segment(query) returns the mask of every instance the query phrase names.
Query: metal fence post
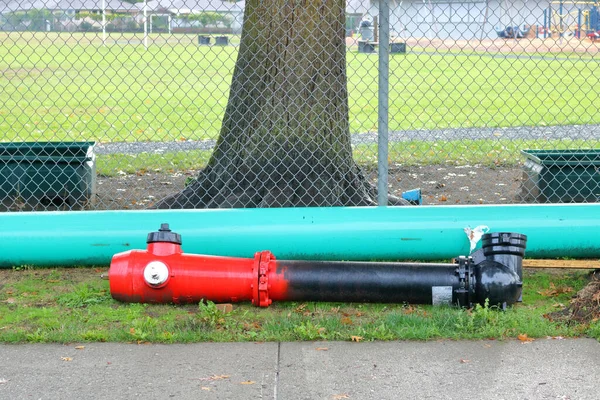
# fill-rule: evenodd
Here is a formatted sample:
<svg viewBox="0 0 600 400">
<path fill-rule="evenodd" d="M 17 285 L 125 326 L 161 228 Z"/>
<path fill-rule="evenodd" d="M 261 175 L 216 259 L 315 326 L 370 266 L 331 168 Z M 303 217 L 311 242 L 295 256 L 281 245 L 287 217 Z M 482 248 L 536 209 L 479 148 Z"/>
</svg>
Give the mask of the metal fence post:
<svg viewBox="0 0 600 400">
<path fill-rule="evenodd" d="M 389 5 L 388 0 L 379 0 L 379 51 L 378 74 L 378 206 L 386 206 L 388 203 L 388 114 L 389 110 L 388 106 L 389 102 Z"/>
</svg>

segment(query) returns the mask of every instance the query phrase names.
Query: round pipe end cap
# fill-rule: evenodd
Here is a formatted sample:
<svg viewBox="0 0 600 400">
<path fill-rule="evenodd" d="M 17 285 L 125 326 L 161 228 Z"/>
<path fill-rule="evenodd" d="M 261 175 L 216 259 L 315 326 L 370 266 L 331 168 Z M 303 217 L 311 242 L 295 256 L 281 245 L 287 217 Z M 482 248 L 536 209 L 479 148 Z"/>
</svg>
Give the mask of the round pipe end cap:
<svg viewBox="0 0 600 400">
<path fill-rule="evenodd" d="M 145 268 L 143 273 L 145 282 L 152 287 L 159 287 L 163 286 L 167 282 L 169 275 L 169 270 L 166 264 L 160 261 L 151 261 Z"/>
</svg>

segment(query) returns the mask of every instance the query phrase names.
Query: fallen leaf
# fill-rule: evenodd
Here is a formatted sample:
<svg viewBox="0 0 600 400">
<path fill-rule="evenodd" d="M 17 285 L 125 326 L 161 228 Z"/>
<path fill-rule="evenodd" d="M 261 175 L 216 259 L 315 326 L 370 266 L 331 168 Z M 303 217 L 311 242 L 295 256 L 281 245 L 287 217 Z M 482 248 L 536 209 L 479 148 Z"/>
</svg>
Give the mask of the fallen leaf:
<svg viewBox="0 0 600 400">
<path fill-rule="evenodd" d="M 470 361 L 471 360 L 465 359 L 460 359 L 460 363 L 469 363 Z"/>
<path fill-rule="evenodd" d="M 5 302 L 9 304 L 14 304 L 16 300 L 13 298 L 7 298 Z"/>
<path fill-rule="evenodd" d="M 61 357 L 62 362 L 63 361 L 68 361 L 66 362 L 72 361 L 72 358 L 70 357 Z"/>
<path fill-rule="evenodd" d="M 243 326 L 245 330 L 250 330 L 257 329 L 255 330 L 261 329 L 261 325 L 257 322 L 244 322 Z"/>
<path fill-rule="evenodd" d="M 251 385 L 256 383 L 253 381 L 248 380 L 248 381 L 239 382 L 241 383 L 239 384 L 246 385 Z"/>
<path fill-rule="evenodd" d="M 440 201 L 447 201 L 447 196 L 443 195 L 440 197 Z"/>
<path fill-rule="evenodd" d="M 335 400 L 346 399 L 350 398 L 349 397 L 349 395 L 345 393 L 341 394 L 336 394 L 331 397 Z"/>
<path fill-rule="evenodd" d="M 76 351 L 77 350 L 81 350 L 85 349 L 85 346 L 75 346 Z"/>
<path fill-rule="evenodd" d="M 315 349 L 318 351 L 328 351 L 328 348 L 326 347 L 319 347 Z"/>
<path fill-rule="evenodd" d="M 233 311 L 233 305 L 228 303 L 224 304 L 216 304 L 215 307 L 219 310 L 224 313 L 229 313 Z"/>
<path fill-rule="evenodd" d="M 403 313 L 407 315 L 413 314 L 416 310 L 413 306 L 408 306 L 402 310 Z"/>
<path fill-rule="evenodd" d="M 298 313 L 303 313 L 305 310 L 307 306 L 306 304 L 301 304 L 297 306 L 294 311 Z"/>
<path fill-rule="evenodd" d="M 359 336 L 351 336 L 351 341 L 355 342 L 359 342 L 364 339 L 363 337 Z"/>
<path fill-rule="evenodd" d="M 526 334 L 519 334 L 518 337 L 519 340 L 524 343 L 529 343 L 533 341 L 534 341 L 534 339 L 527 336 L 529 335 Z"/>
<path fill-rule="evenodd" d="M 208 391 L 212 390 L 208 387 L 201 387 L 202 390 Z"/>
<path fill-rule="evenodd" d="M 228 375 L 215 375 L 205 378 L 199 378 L 200 381 L 213 381 L 227 379 L 231 376 Z"/>
<path fill-rule="evenodd" d="M 571 293 L 573 290 L 573 288 L 566 286 L 561 287 L 557 287 L 552 283 L 550 283 L 549 288 L 544 290 L 538 291 L 538 295 L 539 294 L 546 297 L 550 297 L 555 296 L 566 293 Z"/>
<path fill-rule="evenodd" d="M 135 329 L 134 328 L 130 328 L 130 334 L 133 334 L 131 335 L 135 334 Z"/>
<path fill-rule="evenodd" d="M 341 319 L 341 323 L 345 325 L 352 325 L 353 323 L 352 319 L 348 317 L 344 317 Z"/>
</svg>

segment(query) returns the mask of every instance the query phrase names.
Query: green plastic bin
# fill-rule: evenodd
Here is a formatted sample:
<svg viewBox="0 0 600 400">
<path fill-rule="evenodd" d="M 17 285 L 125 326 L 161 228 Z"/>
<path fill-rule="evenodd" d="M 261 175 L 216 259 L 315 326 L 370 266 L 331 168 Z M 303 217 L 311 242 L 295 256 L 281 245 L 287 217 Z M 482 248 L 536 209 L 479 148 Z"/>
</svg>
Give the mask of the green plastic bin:
<svg viewBox="0 0 600 400">
<path fill-rule="evenodd" d="M 81 209 L 94 202 L 96 191 L 96 180 L 94 142 L 21 142 L 17 143 L 0 143 L 0 199 L 3 211 L 10 210 Z"/>
<path fill-rule="evenodd" d="M 597 202 L 600 198 L 600 150 L 590 149 L 576 150 L 523 150 L 522 153 L 526 158 L 523 168 L 522 197 L 525 201 L 534 202 L 561 203 L 584 202 Z"/>
</svg>

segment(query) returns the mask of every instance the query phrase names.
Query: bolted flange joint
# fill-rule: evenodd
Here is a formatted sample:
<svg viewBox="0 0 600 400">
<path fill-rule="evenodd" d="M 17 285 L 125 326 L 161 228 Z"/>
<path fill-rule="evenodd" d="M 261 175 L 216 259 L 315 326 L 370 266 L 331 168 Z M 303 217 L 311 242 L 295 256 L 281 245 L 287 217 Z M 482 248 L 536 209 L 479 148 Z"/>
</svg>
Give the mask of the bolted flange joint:
<svg viewBox="0 0 600 400">
<path fill-rule="evenodd" d="M 255 252 L 253 272 L 257 277 L 257 284 L 254 285 L 253 290 L 253 297 L 252 304 L 258 307 L 267 307 L 273 302 L 269 297 L 269 270 L 270 262 L 275 260 L 275 256 L 269 251 Z"/>
</svg>

